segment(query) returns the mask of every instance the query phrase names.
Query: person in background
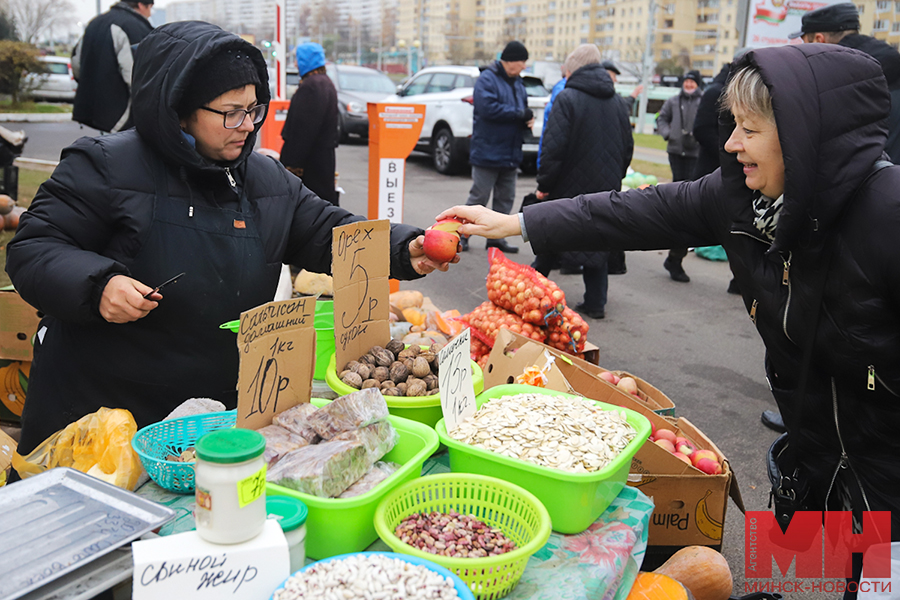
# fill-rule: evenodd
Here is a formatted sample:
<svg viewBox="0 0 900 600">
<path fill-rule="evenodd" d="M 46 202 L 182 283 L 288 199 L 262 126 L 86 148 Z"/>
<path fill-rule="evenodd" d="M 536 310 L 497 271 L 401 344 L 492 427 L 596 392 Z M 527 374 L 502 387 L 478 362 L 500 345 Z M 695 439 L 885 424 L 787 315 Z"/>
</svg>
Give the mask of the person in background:
<svg viewBox="0 0 900 600">
<path fill-rule="evenodd" d="M 561 65 L 562 76 L 554 85 L 547 103 L 544 108 L 542 127 L 542 134 L 539 142 L 537 158 L 536 160 L 537 168 L 540 169 L 542 148 L 543 146 L 544 132 L 547 126 L 550 113 L 554 102 L 559 93 L 565 88 L 566 82 L 566 73 L 565 64 Z"/>
<path fill-rule="evenodd" d="M 626 256 L 624 250 L 610 250 L 607 265 L 607 270 L 609 275 L 627 274 Z M 620 96 L 630 118 L 632 114 L 635 101 L 642 92 L 644 88 L 642 84 L 638 84 L 628 96 Z M 617 78 L 621 73 L 620 71 L 612 60 L 604 60 L 601 64 L 610 76 L 615 85 L 617 82 Z"/>
<path fill-rule="evenodd" d="M 540 201 L 573 197 L 583 194 L 608 190 L 619 190 L 632 156 L 634 142 L 626 108 L 616 93 L 612 79 L 602 65 L 600 52 L 595 44 L 582 44 L 565 59 L 566 87 L 559 95 L 545 131 L 544 159 L 537 175 L 538 190 L 536 194 Z M 563 253 L 558 259 L 563 266 L 569 264 L 582 267 L 585 289 L 583 301 L 573 308 L 590 318 L 604 319 L 608 292 L 607 252 L 582 252 Z M 557 261 L 554 253 L 537 254 L 533 266 L 546 277 Z"/>
<path fill-rule="evenodd" d="M 37 335 L 18 452 L 28 454 L 51 434 L 103 406 L 130 410 L 139 428 L 159 421 L 189 397 L 213 398 L 235 409 L 239 358 L 234 335 L 218 326 L 273 299 L 283 263 L 321 273 L 331 273 L 333 228 L 365 220 L 318 197 L 277 161 L 252 150 L 270 101 L 266 62 L 259 49 L 232 33 L 200 21 L 182 21 L 163 25 L 149 34 L 137 49 L 134 70 L 134 128 L 112 135 L 80 139 L 66 149 L 51 178 L 42 184 L 8 248 L 6 269 L 21 297 L 44 314 Z M 391 224 L 390 268 L 393 279 L 414 279 L 447 266 L 424 257 L 422 230 L 406 224 Z M 158 293 L 153 287 L 183 272 L 179 282 Z"/>
<path fill-rule="evenodd" d="M 512 41 L 505 46 L 500 58 L 483 71 L 477 79 L 474 90 L 473 132 L 470 144 L 470 159 L 473 182 L 466 204 L 486 206 L 493 191 L 493 208 L 508 215 L 513 207 L 517 173 L 523 158 L 522 148 L 525 131 L 533 126 L 534 120 L 533 112 L 527 105 L 527 92 L 519 74 L 525 69 L 529 54 L 522 42 Z M 518 248 L 502 240 L 487 240 L 488 247 L 496 247 L 507 253 L 518 253 Z M 468 250 L 468 238 L 461 237 L 462 251 Z"/>
<path fill-rule="evenodd" d="M 900 161 L 900 52 L 894 47 L 885 42 L 870 36 L 860 34 L 859 14 L 855 4 L 848 2 L 828 5 L 806 13 L 801 18 L 801 30 L 788 36 L 792 39 L 800 37 L 806 43 L 823 43 L 836 44 L 864 52 L 879 61 L 890 90 L 892 105 L 888 121 L 888 136 L 885 146 L 885 150 L 894 162 Z"/>
<path fill-rule="evenodd" d="M 687 181 L 692 178 L 699 151 L 699 146 L 693 134 L 694 121 L 701 98 L 702 79 L 698 71 L 690 71 L 684 76 L 681 92 L 665 101 L 660 111 L 657 121 L 659 134 L 667 141 L 667 152 L 674 182 Z M 687 253 L 687 247 L 677 247 L 669 250 L 668 256 L 664 262 L 664 267 L 674 281 L 686 283 L 691 280 L 683 269 L 682 262 Z"/>
<path fill-rule="evenodd" d="M 900 435 L 900 360 L 900 246 L 895 242 L 900 228 L 900 169 L 883 160 L 891 100 L 880 65 L 873 57 L 835 45 L 800 44 L 750 50 L 739 60 L 726 90 L 722 127 L 729 134 L 720 168 L 697 181 L 664 184 L 641 190 L 597 193 L 533 205 L 516 215 L 499 215 L 481 207 L 459 206 L 444 211 L 436 219 L 461 218 L 460 233 L 489 237 L 524 236 L 537 253 L 622 248 L 650 250 L 678 245 L 724 245 L 748 313 L 765 346 L 764 366 L 769 386 L 785 420 L 792 464 L 777 458 L 781 473 L 806 482 L 808 491 L 800 511 L 850 511 L 858 523 L 866 511 L 890 512 L 890 540 L 900 541 Z M 853 579 L 859 580 L 861 554 L 855 554 Z M 866 522 L 864 535 L 871 541 L 874 532 Z M 856 598 L 852 585 L 844 599 Z"/>
<path fill-rule="evenodd" d="M 126 0 L 113 5 L 108 11 L 92 19 L 74 49 L 71 60 L 73 75 L 78 82 L 71 119 L 84 125 L 106 133 L 113 133 L 132 127 L 131 108 L 131 90 L 133 63 L 132 46 L 141 42 L 153 29 L 149 21 L 154 0 L 134 1 Z"/>
<path fill-rule="evenodd" d="M 284 142 L 279 159 L 288 170 L 302 179 L 305 186 L 321 198 L 338 205 L 338 196 L 335 189 L 335 176 L 336 164 L 335 149 L 338 144 L 338 118 L 337 93 L 334 85 L 326 73 L 324 48 L 318 43 L 304 43 L 297 46 L 296 55 L 301 81 L 292 99 L 281 134 Z"/>
</svg>

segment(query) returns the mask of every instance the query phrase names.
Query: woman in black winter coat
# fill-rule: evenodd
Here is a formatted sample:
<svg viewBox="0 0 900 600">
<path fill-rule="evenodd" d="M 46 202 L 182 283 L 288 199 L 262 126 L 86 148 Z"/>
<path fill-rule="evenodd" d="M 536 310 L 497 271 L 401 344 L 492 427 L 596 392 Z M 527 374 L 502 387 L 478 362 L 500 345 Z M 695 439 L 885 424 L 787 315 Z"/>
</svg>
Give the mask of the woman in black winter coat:
<svg viewBox="0 0 900 600">
<path fill-rule="evenodd" d="M 651 250 L 677 245 L 702 246 L 721 244 L 726 249 L 747 310 L 765 344 L 767 377 L 796 452 L 801 477 L 810 486 L 805 508 L 815 510 L 891 511 L 891 539 L 900 540 L 900 373 L 900 196 L 900 168 L 881 168 L 891 99 L 879 64 L 869 56 L 833 45 L 808 44 L 752 50 L 738 61 L 728 91 L 731 113 L 721 113 L 720 134 L 728 136 L 718 171 L 696 181 L 663 185 L 652 188 L 590 195 L 530 206 L 519 216 L 505 216 L 472 207 L 455 207 L 437 218 L 458 217 L 469 221 L 459 233 L 492 237 L 526 234 L 536 252 L 617 248 Z M 803 363 L 809 362 L 804 394 L 800 394 Z"/>
<path fill-rule="evenodd" d="M 133 79 L 134 129 L 108 136 L 80 139 L 63 151 L 60 165 L 41 187 L 8 247 L 7 270 L 21 296 L 44 314 L 36 337 L 28 398 L 23 414 L 19 454 L 26 455 L 51 434 L 103 406 L 130 409 L 139 428 L 162 419 L 175 407 L 190 397 L 210 397 L 235 408 L 238 355 L 233 334 L 218 327 L 274 297 L 282 262 L 325 273 L 330 272 L 332 228 L 362 219 L 319 198 L 277 162 L 252 150 L 269 101 L 266 64 L 259 50 L 235 35 L 207 23 L 187 21 L 163 25 L 148 35 L 137 49 Z M 421 230 L 404 224 L 391 226 L 391 271 L 393 278 L 412 279 L 448 265 L 437 265 L 423 256 Z M 181 281 L 157 294 L 152 287 L 184 271 Z"/>
<path fill-rule="evenodd" d="M 612 79 L 602 65 L 599 51 L 595 44 L 585 44 L 573 51 L 566 60 L 566 86 L 557 96 L 543 134 L 541 165 L 537 175 L 538 200 L 568 198 L 587 193 L 621 189 L 621 182 L 631 161 L 634 143 L 626 109 L 616 93 Z M 608 287 L 607 252 L 565 252 L 558 257 L 563 266 L 582 266 L 585 287 L 584 300 L 573 308 L 590 317 L 604 319 Z M 533 267 L 546 276 L 558 261 L 556 256 L 550 253 L 537 255 Z"/>
</svg>

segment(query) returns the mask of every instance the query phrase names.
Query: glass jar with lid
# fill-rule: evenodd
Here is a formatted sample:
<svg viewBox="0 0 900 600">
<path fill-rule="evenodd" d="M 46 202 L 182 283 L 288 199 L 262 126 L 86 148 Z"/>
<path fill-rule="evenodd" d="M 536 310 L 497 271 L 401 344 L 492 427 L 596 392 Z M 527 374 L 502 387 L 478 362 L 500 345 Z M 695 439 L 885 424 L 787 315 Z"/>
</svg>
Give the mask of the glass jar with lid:
<svg viewBox="0 0 900 600">
<path fill-rule="evenodd" d="M 250 540 L 262 531 L 266 518 L 266 469 L 263 457 L 265 438 L 256 431 L 238 428 L 218 430 L 204 435 L 196 442 L 195 486 L 196 506 L 194 515 L 198 534 L 208 542 L 223 544 L 234 544 Z"/>
</svg>

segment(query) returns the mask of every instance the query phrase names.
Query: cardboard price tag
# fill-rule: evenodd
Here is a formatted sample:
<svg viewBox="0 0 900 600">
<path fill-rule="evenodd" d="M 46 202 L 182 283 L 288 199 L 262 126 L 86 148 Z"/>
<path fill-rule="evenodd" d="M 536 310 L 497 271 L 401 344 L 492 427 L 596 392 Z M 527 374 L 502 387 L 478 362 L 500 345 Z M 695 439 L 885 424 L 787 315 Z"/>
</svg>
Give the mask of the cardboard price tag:
<svg viewBox="0 0 900 600">
<path fill-rule="evenodd" d="M 390 239 L 390 222 L 382 220 L 357 222 L 334 228 L 332 268 L 334 287 L 334 304 L 336 355 L 336 365 L 341 366 L 352 360 L 356 360 L 375 345 L 384 345 L 390 340 L 389 309 Z"/>
<path fill-rule="evenodd" d="M 475 396 L 470 364 L 470 331 L 467 327 L 463 332 L 447 344 L 439 353 L 439 382 L 441 406 L 446 426 L 448 432 L 453 431 L 458 424 L 476 412 Z"/>
<path fill-rule="evenodd" d="M 237 337 L 240 359 L 238 383 L 238 404 L 237 427 L 256 429 L 269 425 L 275 415 L 298 404 L 309 401 L 315 356 L 315 338 L 314 321 L 316 297 L 306 297 L 277 302 L 271 302 L 241 314 L 240 327 Z"/>
</svg>

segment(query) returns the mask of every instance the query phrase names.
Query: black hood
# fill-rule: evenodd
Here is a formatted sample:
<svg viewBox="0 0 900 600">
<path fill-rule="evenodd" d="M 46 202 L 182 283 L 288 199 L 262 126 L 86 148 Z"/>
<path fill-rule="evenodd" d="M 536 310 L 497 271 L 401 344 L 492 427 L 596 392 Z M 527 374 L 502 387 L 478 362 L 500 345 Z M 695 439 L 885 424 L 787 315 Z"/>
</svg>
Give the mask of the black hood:
<svg viewBox="0 0 900 600">
<path fill-rule="evenodd" d="M 183 134 L 176 108 L 179 104 L 197 69 L 211 56 L 225 49 L 239 48 L 248 54 L 256 65 L 261 83 L 257 88 L 258 103 L 267 104 L 270 98 L 266 63 L 259 50 L 236 35 L 211 24 L 198 21 L 184 21 L 164 25 L 154 30 L 143 39 L 136 51 L 132 84 L 132 113 L 135 127 L 142 138 L 154 147 L 168 162 L 194 169 L 217 168 L 198 153 Z M 240 156 L 232 165 L 242 163 L 253 149 L 256 136 L 263 123 L 259 123 L 248 137 Z"/>
<path fill-rule="evenodd" d="M 580 90 L 594 97 L 601 98 L 609 98 L 616 94 L 614 84 L 606 69 L 600 63 L 586 65 L 576 70 L 567 80 L 565 87 Z"/>
<path fill-rule="evenodd" d="M 814 231 L 826 236 L 832 225 L 882 154 L 887 136 L 886 120 L 890 109 L 890 96 L 879 62 L 864 53 L 831 44 L 802 44 L 752 50 L 733 65 L 733 73 L 748 65 L 757 66 L 770 93 L 785 166 L 784 199 L 772 251 L 792 250 L 802 243 L 808 243 Z M 733 196 L 751 197 L 735 154 L 722 153 L 722 174 Z M 734 120 L 726 111 L 720 124 L 720 134 L 725 138 L 734 128 Z"/>
</svg>

